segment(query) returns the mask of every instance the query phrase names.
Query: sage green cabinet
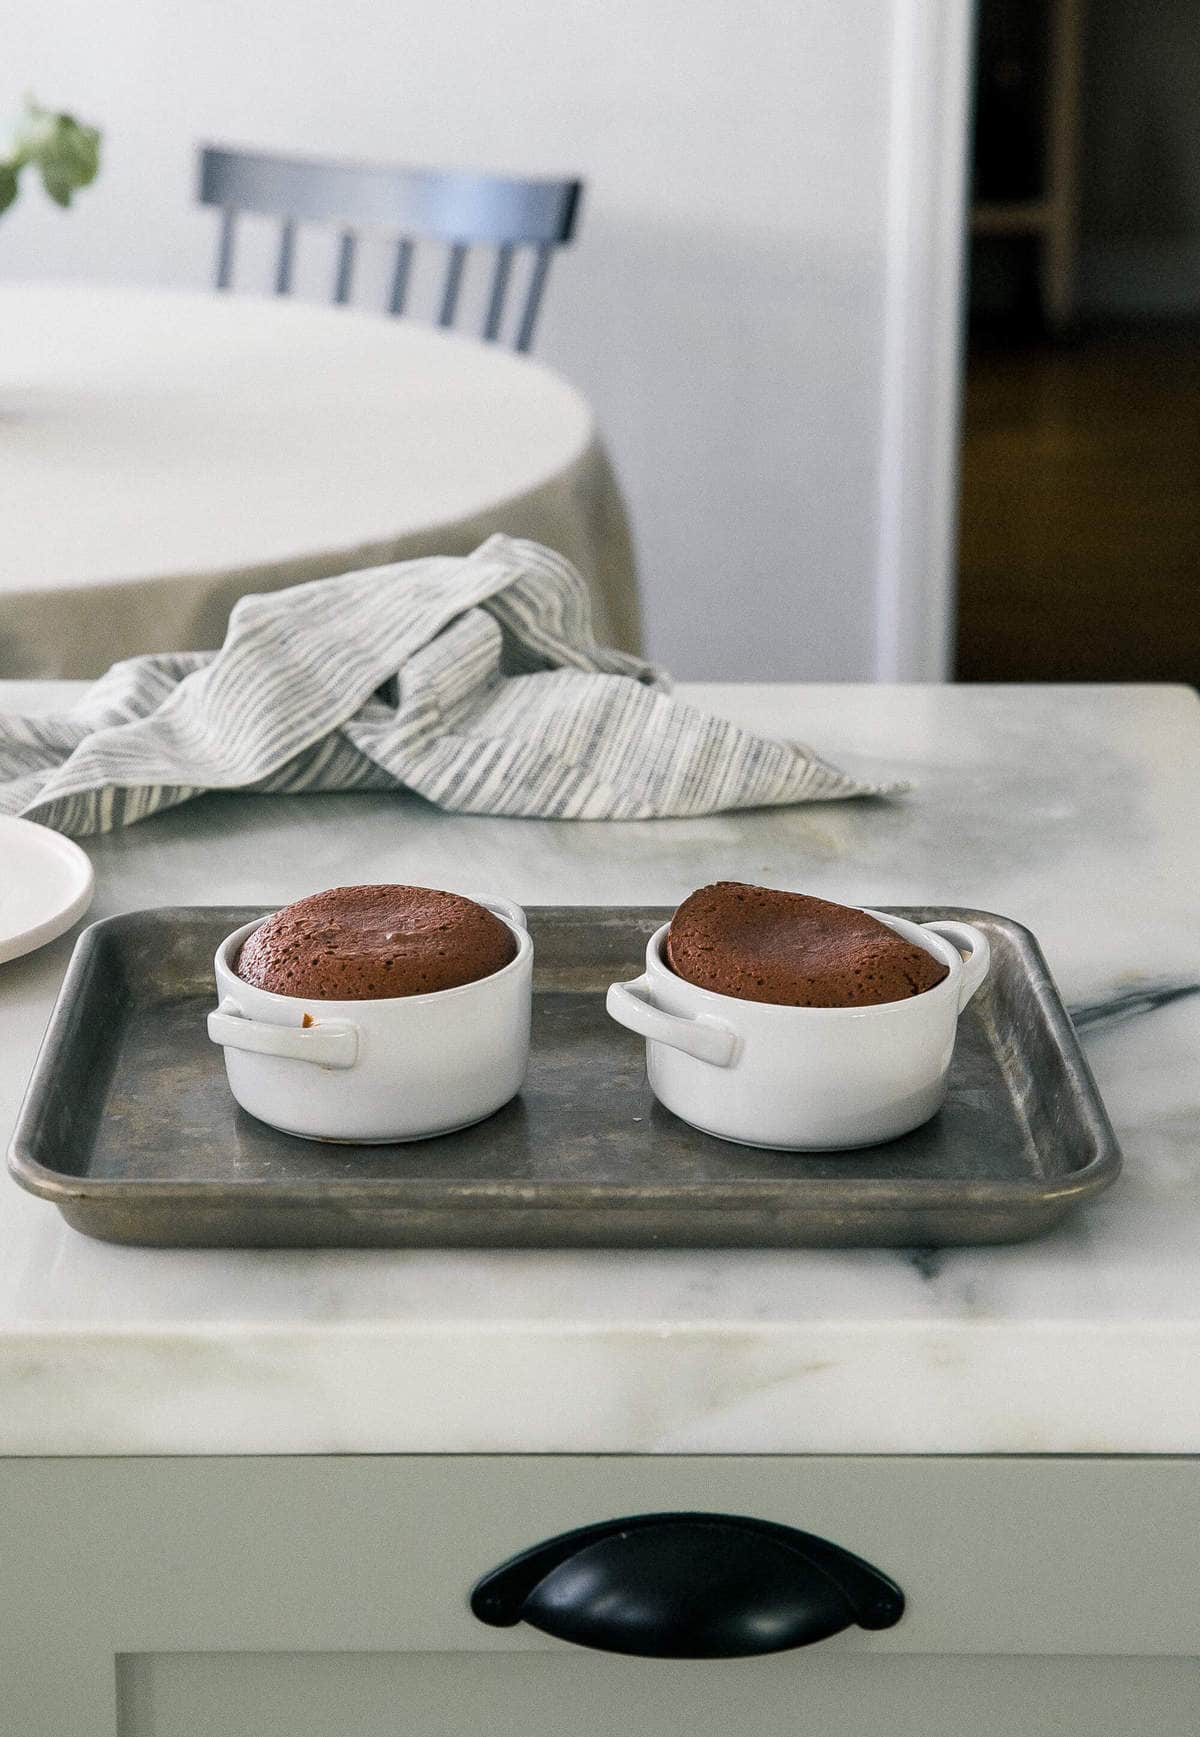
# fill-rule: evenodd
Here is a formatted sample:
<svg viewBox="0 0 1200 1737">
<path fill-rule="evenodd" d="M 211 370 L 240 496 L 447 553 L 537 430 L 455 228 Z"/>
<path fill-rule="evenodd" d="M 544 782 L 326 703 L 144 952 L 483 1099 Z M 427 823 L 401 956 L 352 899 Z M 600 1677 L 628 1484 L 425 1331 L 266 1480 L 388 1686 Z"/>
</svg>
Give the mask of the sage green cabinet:
<svg viewBox="0 0 1200 1737">
<path fill-rule="evenodd" d="M 1181 1458 L 415 1457 L 0 1460 L 0 1729 L 5 1737 L 553 1737 L 629 1732 L 639 1737 L 872 1737 L 1132 1737 L 1196 1737 L 1200 1722 L 1200 1461 Z M 903 1586 L 909 1606 L 899 1626 L 872 1634 L 854 1628 L 811 1648 L 758 1659 L 690 1662 L 636 1660 L 573 1649 L 527 1628 L 484 1628 L 466 1602 L 475 1578 L 519 1549 L 589 1521 L 671 1508 L 754 1514 L 817 1533 L 867 1558 Z"/>
</svg>

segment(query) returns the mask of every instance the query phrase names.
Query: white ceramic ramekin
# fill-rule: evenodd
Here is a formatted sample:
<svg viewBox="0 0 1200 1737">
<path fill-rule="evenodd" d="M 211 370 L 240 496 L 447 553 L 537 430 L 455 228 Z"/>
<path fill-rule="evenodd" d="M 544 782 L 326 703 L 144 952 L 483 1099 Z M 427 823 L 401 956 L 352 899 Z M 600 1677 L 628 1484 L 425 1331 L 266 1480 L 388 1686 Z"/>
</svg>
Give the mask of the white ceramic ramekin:
<svg viewBox="0 0 1200 1737">
<path fill-rule="evenodd" d="M 449 1132 L 482 1120 L 515 1096 L 527 1070 L 531 1011 L 532 944 L 521 908 L 503 899 L 479 900 L 510 927 L 517 941 L 517 956 L 499 971 L 471 983 L 427 994 L 374 1000 L 328 1000 L 278 995 L 242 981 L 233 970 L 241 945 L 265 917 L 242 926 L 222 942 L 214 958 L 219 1007 L 207 1017 L 209 1037 L 223 1047 L 230 1090 L 243 1109 L 280 1130 L 308 1138 L 366 1144 L 410 1141 Z"/>
<path fill-rule="evenodd" d="M 660 1102 L 689 1123 L 729 1141 L 784 1150 L 825 1150 L 873 1145 L 911 1130 L 936 1114 L 944 1099 L 958 1016 L 988 973 L 988 938 L 969 924 L 947 921 L 918 925 L 879 911 L 868 912 L 948 966 L 948 975 L 934 988 L 905 1000 L 861 1007 L 809 1008 L 757 1003 L 714 993 L 677 977 L 662 954 L 669 926 L 662 926 L 648 942 L 644 975 L 609 987 L 606 1009 L 617 1022 L 645 1038 L 649 1084 Z"/>
</svg>

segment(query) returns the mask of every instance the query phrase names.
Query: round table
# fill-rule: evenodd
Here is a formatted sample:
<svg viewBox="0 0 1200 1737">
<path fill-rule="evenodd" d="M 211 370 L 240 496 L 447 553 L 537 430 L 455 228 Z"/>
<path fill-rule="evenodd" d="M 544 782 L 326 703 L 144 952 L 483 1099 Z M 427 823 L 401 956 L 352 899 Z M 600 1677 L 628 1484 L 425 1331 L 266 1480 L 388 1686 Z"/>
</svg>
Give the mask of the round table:
<svg viewBox="0 0 1200 1737">
<path fill-rule="evenodd" d="M 497 347 L 411 323 L 285 300 L 170 293 L 119 286 L 0 286 L 0 489 L 4 502 L 0 558 L 0 676 L 96 676 L 117 659 L 142 652 L 218 646 L 232 605 L 240 595 L 421 555 L 467 553 L 494 530 L 536 539 L 560 550 L 581 568 L 594 594 L 598 638 L 635 650 L 639 618 L 632 558 L 622 503 L 586 400 L 548 369 Z"/>
</svg>

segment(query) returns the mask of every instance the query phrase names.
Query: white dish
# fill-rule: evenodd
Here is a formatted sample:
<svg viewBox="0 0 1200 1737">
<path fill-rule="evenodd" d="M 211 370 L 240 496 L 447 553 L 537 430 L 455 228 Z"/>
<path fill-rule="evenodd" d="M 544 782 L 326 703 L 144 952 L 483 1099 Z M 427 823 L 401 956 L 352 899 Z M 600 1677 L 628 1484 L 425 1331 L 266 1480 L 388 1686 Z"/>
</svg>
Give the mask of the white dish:
<svg viewBox="0 0 1200 1737">
<path fill-rule="evenodd" d="M 68 930 L 89 907 L 94 893 L 94 872 L 89 858 L 77 844 L 60 833 L 25 819 L 0 816 L 0 963 L 17 958 L 52 941 Z"/>
<path fill-rule="evenodd" d="M 313 1139 L 364 1144 L 401 1143 L 451 1132 L 489 1117 L 520 1090 L 527 1069 L 531 1015 L 532 944 L 521 908 L 504 899 L 479 900 L 513 931 L 518 952 L 508 964 L 485 978 L 428 994 L 369 1000 L 329 1000 L 284 996 L 239 979 L 234 969 L 242 944 L 265 917 L 244 925 L 223 941 L 214 958 L 219 1007 L 207 1017 L 209 1037 L 224 1048 L 229 1087 L 240 1107 L 283 1132 Z"/>
<path fill-rule="evenodd" d="M 687 1122 L 720 1138 L 760 1147 L 814 1151 L 870 1146 L 895 1138 L 928 1120 L 943 1104 L 959 1015 L 988 972 L 990 949 L 985 934 L 965 922 L 943 921 L 920 925 L 877 911 L 868 913 L 945 964 L 948 975 L 933 988 L 905 1000 L 858 1007 L 797 1007 L 753 1002 L 708 991 L 682 979 L 669 969 L 662 951 L 670 925 L 662 926 L 648 942 L 644 976 L 609 988 L 606 1008 L 615 1020 L 646 1039 L 648 1082 L 659 1101 Z"/>
</svg>

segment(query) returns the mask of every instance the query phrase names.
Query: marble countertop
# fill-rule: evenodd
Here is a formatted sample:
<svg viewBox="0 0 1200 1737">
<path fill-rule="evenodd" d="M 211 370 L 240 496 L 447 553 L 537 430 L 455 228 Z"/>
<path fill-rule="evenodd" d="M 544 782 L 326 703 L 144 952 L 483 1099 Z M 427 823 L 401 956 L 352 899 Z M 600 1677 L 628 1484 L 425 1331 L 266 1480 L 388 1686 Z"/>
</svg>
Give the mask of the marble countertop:
<svg viewBox="0 0 1200 1737">
<path fill-rule="evenodd" d="M 684 690 L 742 723 L 808 740 L 847 768 L 915 780 L 914 794 L 898 801 L 830 804 L 684 822 L 554 823 L 449 817 L 414 799 L 354 795 L 299 798 L 211 797 L 86 846 L 98 872 L 94 918 L 146 905 L 208 902 L 271 905 L 344 880 L 420 880 L 477 893 L 500 889 L 526 903 L 669 903 L 718 875 L 761 880 L 855 903 L 946 903 L 1000 910 L 1034 929 L 1070 1005 L 1127 1159 L 1118 1185 L 1039 1242 L 990 1249 L 745 1252 L 153 1251 L 102 1245 L 67 1229 L 53 1207 L 0 1180 L 0 1453 L 19 1454 L 386 1452 L 1200 1453 L 1200 801 L 1200 705 L 1181 687 L 724 687 Z M 73 941 L 0 967 L 0 1140 L 6 1142 Z M 34 709 L 71 690 L 0 683 L 0 708 Z"/>
</svg>

